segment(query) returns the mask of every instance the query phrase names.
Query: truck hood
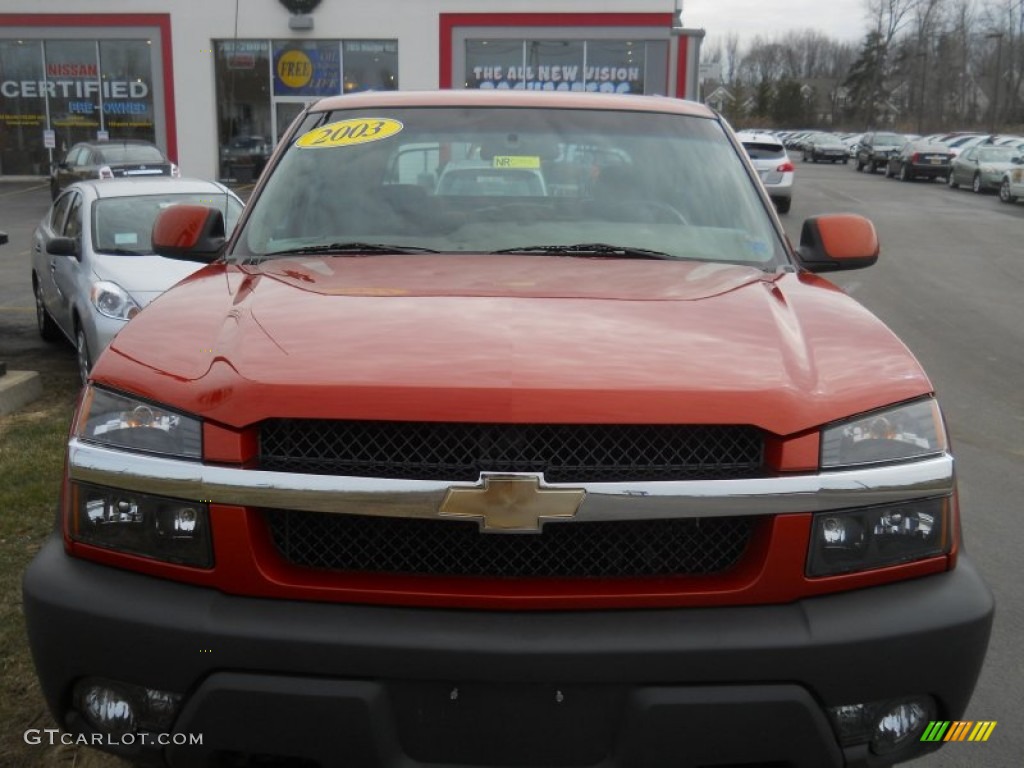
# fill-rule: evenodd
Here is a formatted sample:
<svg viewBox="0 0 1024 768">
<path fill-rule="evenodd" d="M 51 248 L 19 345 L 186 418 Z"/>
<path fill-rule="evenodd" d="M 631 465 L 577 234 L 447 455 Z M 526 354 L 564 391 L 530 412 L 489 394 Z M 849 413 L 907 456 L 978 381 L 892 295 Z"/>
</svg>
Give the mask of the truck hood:
<svg viewBox="0 0 1024 768">
<path fill-rule="evenodd" d="M 544 423 L 670 423 L 753 424 L 779 435 L 794 434 L 837 419 L 931 392 L 931 386 L 909 351 L 876 318 L 829 282 L 810 274 L 775 273 L 727 264 L 538 256 L 395 256 L 275 259 L 255 268 L 213 264 L 157 299 L 117 336 L 94 370 L 95 382 L 134 393 L 238 428 L 271 417 Z"/>
</svg>

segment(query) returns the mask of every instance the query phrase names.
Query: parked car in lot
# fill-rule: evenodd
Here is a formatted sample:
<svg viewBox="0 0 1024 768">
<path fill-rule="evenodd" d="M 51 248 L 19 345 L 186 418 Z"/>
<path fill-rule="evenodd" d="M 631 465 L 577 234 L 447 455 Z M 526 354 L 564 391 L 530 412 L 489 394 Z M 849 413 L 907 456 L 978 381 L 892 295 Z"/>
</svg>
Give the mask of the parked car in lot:
<svg viewBox="0 0 1024 768">
<path fill-rule="evenodd" d="M 307 105 L 289 128 L 233 234 L 223 237 L 221 206 L 176 205 L 159 214 L 152 232 L 158 254 L 209 265 L 158 298 L 123 329 L 94 367 L 72 422 L 58 525 L 24 575 L 22 608 L 42 691 L 64 734 L 153 765 L 317 768 L 399 766 L 889 766 L 940 749 L 944 742 L 921 739 L 931 721 L 962 718 L 985 655 L 994 606 L 962 543 L 954 464 L 934 386 L 906 347 L 878 318 L 818 273 L 871 266 L 880 252 L 873 224 L 854 214 L 815 215 L 792 244 L 728 123 L 700 103 L 654 97 L 560 92 L 450 90 L 347 94 Z M 436 195 L 417 182 L 423 166 L 398 161 L 410 151 L 455 162 L 470 159 L 584 180 L 543 198 L 503 186 L 503 194 Z M 202 734 L 202 743 L 144 739 L 142 734 Z M 595 174 L 587 146 L 619 160 Z"/>
<path fill-rule="evenodd" d="M 162 292 L 197 269 L 197 265 L 155 255 L 150 233 L 158 213 L 174 205 L 186 203 L 212 205 L 221 213 L 229 230 L 239 218 L 243 205 L 234 193 L 219 183 L 179 178 L 127 179 L 74 183 L 58 197 L 37 227 L 33 237 L 31 275 L 39 333 L 50 342 L 66 336 L 76 348 L 83 384 L 95 360 L 127 322 Z"/>
<path fill-rule="evenodd" d="M 784 146 L 789 150 L 802 151 L 805 140 L 814 133 L 814 131 L 804 130 L 790 132 L 784 139 Z"/>
<path fill-rule="evenodd" d="M 955 155 L 942 143 L 919 140 L 906 142 L 897 155 L 890 155 L 885 168 L 885 176 L 889 178 L 896 177 L 903 181 L 910 181 L 920 178 L 931 180 L 938 179 L 946 180 L 949 176 L 951 163 Z"/>
<path fill-rule="evenodd" d="M 50 182 L 51 197 L 55 200 L 62 190 L 73 182 L 91 179 L 108 179 L 126 177 L 168 176 L 177 177 L 181 175 L 177 166 L 157 147 L 149 142 L 138 140 L 110 140 L 104 141 L 83 142 L 73 145 L 61 161 L 56 164 L 51 171 Z"/>
<path fill-rule="evenodd" d="M 221 170 L 222 179 L 235 179 L 241 182 L 247 182 L 255 179 L 259 176 L 266 164 L 272 152 L 273 144 L 267 137 L 255 135 L 238 135 L 231 138 L 220 150 Z"/>
<path fill-rule="evenodd" d="M 795 178 L 795 168 L 782 142 L 770 134 L 741 132 L 737 136 L 745 149 L 765 188 L 779 213 L 788 213 L 792 204 L 792 197 Z"/>
<path fill-rule="evenodd" d="M 1011 147 L 1000 147 L 987 145 L 968 148 L 953 160 L 948 185 L 954 189 L 961 185 L 968 186 L 976 193 L 995 191 L 999 189 L 1002 183 L 1004 172 L 1019 167 L 1024 160 L 1021 150 Z"/>
<path fill-rule="evenodd" d="M 848 157 L 854 160 L 860 147 L 860 142 L 864 135 L 862 132 L 858 134 L 854 134 L 846 137 L 844 141 L 848 149 Z"/>
<path fill-rule="evenodd" d="M 1024 197 L 1024 167 L 1019 166 L 1012 169 L 1004 170 L 999 188 L 999 199 L 1005 203 L 1015 203 L 1019 198 Z"/>
<path fill-rule="evenodd" d="M 436 190 L 436 195 L 455 196 L 505 196 L 542 197 L 547 195 L 547 186 L 538 161 L 527 167 L 506 167 L 492 160 L 459 160 L 447 162 L 439 177 Z"/>
<path fill-rule="evenodd" d="M 837 136 L 827 133 L 815 133 L 803 142 L 803 160 L 814 163 L 823 162 L 835 163 L 841 162 L 845 165 L 848 161 L 848 147 Z"/>
<path fill-rule="evenodd" d="M 990 134 L 972 133 L 959 133 L 942 140 L 956 156 L 973 147 L 992 142 L 992 138 Z"/>
<path fill-rule="evenodd" d="M 885 167 L 891 155 L 898 154 L 899 150 L 906 142 L 904 137 L 898 134 L 889 132 L 871 132 L 864 134 L 860 141 L 854 163 L 855 171 L 861 171 L 866 168 L 873 173 Z"/>
</svg>

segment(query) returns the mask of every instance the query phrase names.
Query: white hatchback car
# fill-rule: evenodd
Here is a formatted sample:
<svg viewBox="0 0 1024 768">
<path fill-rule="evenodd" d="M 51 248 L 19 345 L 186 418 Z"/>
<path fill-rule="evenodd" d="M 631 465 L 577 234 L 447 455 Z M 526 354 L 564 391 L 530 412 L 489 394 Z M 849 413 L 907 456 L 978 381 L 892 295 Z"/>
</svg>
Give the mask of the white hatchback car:
<svg viewBox="0 0 1024 768">
<path fill-rule="evenodd" d="M 780 213 L 787 213 L 791 206 L 795 169 L 782 142 L 773 135 L 765 133 L 739 132 L 737 137 L 745 148 L 767 192 Z"/>
<path fill-rule="evenodd" d="M 39 334 L 47 341 L 56 341 L 65 336 L 75 345 L 83 384 L 97 357 L 126 323 L 154 298 L 199 268 L 197 263 L 168 259 L 154 254 L 151 237 L 154 220 L 163 209 L 179 203 L 211 205 L 221 209 L 228 235 L 242 212 L 243 202 L 228 188 L 216 182 L 168 177 L 82 181 L 71 185 L 60 194 L 36 229 L 33 237 L 32 278 Z"/>
</svg>

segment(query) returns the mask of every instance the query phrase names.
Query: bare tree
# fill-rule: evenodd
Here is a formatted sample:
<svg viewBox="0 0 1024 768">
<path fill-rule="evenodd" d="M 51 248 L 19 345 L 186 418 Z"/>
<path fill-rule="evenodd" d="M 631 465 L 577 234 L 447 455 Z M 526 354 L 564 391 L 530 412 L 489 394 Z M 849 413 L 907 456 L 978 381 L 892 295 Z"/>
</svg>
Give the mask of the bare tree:
<svg viewBox="0 0 1024 768">
<path fill-rule="evenodd" d="M 724 81 L 731 86 L 735 81 L 740 60 L 739 53 L 739 47 L 740 41 L 738 33 L 734 31 L 730 31 L 725 37 L 724 49 L 725 53 L 725 66 L 723 70 L 723 75 Z"/>
<path fill-rule="evenodd" d="M 745 103 L 759 120 L 793 115 L 797 87 L 813 109 L 807 115 L 822 123 L 861 129 L 885 122 L 905 131 L 946 130 L 974 127 L 994 118 L 1004 128 L 1024 125 L 1024 0 L 865 0 L 865 35 L 860 45 L 835 41 L 813 29 L 792 30 L 770 38 L 759 35 L 744 47 L 735 31 L 705 48 L 703 61 L 720 63 L 722 76 L 736 99 L 730 110 L 739 110 Z M 992 112 L 998 82 L 998 114 Z"/>
<path fill-rule="evenodd" d="M 1022 79 L 1024 75 L 1024 0 L 989 0 L 983 5 L 978 32 L 979 55 L 978 59 L 979 71 L 988 74 L 983 80 L 982 89 L 988 98 L 998 100 L 998 112 L 992 116 L 992 122 L 999 124 L 1024 121 L 1024 110 L 1022 106 Z"/>
<path fill-rule="evenodd" d="M 916 111 L 917 118 L 916 123 L 918 133 L 922 133 L 925 120 L 927 87 L 927 75 L 930 58 L 935 58 L 932 50 L 937 28 L 941 22 L 941 16 L 947 0 L 919 0 L 912 9 L 914 36 L 913 54 L 915 63 L 913 78 L 908 92 L 912 106 Z"/>
<path fill-rule="evenodd" d="M 893 40 L 910 20 L 911 11 L 920 3 L 927 0 L 866 0 L 866 6 L 869 18 L 873 21 L 873 35 L 869 34 L 864 45 L 871 45 L 870 60 L 872 65 L 869 81 L 870 85 L 866 90 L 866 100 L 861 106 L 866 119 L 867 127 L 872 127 L 875 123 L 883 102 L 883 95 L 888 92 L 886 81 L 892 67 L 890 56 Z"/>
</svg>

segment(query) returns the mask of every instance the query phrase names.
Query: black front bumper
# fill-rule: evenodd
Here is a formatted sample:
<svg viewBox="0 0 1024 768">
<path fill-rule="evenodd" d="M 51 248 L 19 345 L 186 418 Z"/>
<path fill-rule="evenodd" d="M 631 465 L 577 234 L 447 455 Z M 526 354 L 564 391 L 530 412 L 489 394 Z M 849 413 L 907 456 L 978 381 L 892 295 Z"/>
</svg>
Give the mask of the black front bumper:
<svg viewBox="0 0 1024 768">
<path fill-rule="evenodd" d="M 509 613 L 305 603 L 245 598 L 160 580 L 69 558 L 53 536 L 25 574 L 24 601 L 30 641 L 45 696 L 59 723 L 71 732 L 85 728 L 70 707 L 70 686 L 81 676 L 96 676 L 186 694 L 174 732 L 203 734 L 203 746 L 165 750 L 170 766 L 205 766 L 253 755 L 289 757 L 299 766 L 598 766 L 605 768 L 670 765 L 683 768 L 764 764 L 813 768 L 889 764 L 870 757 L 865 744 L 841 751 L 822 708 L 929 693 L 938 701 L 940 719 L 959 719 L 967 705 L 984 657 L 993 614 L 992 595 L 966 559 L 952 572 L 883 587 L 773 606 L 623 611 Z M 135 758 L 159 758 L 159 752 L 134 749 Z"/>
</svg>

